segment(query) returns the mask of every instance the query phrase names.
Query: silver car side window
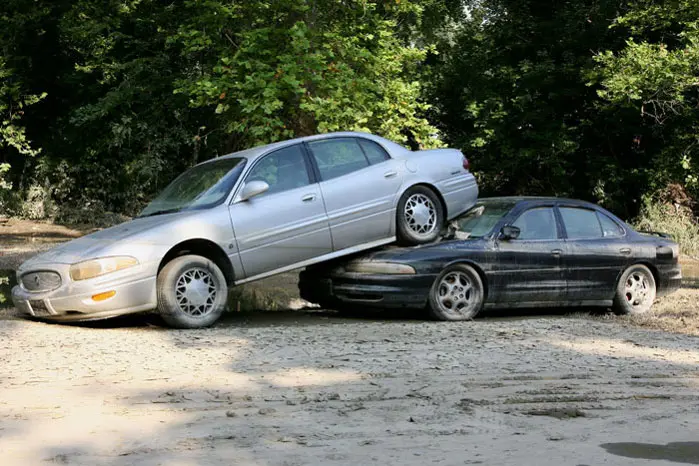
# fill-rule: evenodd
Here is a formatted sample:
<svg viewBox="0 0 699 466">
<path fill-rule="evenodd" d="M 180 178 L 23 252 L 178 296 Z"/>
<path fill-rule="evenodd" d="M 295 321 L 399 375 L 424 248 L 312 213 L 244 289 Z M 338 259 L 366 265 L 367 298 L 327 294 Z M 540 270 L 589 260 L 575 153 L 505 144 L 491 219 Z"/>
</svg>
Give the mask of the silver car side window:
<svg viewBox="0 0 699 466">
<path fill-rule="evenodd" d="M 374 142 L 367 139 L 358 138 L 358 141 L 364 152 L 369 161 L 372 165 L 386 161 L 390 158 L 387 152 L 378 144 Z"/>
<path fill-rule="evenodd" d="M 318 166 L 322 180 L 325 181 L 345 175 L 369 166 L 369 162 L 362 149 L 354 138 L 335 138 L 327 140 L 323 140 L 309 143 L 310 150 Z"/>
<path fill-rule="evenodd" d="M 258 180 L 266 182 L 269 186 L 269 190 L 265 194 L 277 193 L 309 185 L 310 183 L 310 178 L 305 161 L 305 157 L 300 145 L 294 145 L 276 151 L 266 156 L 255 165 L 246 178 L 246 182 Z"/>
</svg>

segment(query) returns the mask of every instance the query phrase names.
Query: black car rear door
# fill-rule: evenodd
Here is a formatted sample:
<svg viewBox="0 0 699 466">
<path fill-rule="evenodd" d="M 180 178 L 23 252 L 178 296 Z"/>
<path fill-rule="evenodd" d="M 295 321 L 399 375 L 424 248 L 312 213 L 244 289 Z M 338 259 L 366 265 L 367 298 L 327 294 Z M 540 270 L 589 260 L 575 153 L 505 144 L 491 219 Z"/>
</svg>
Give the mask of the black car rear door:
<svg viewBox="0 0 699 466">
<path fill-rule="evenodd" d="M 510 224 L 520 229 L 520 238 L 508 240 L 500 239 L 495 241 L 493 261 L 493 268 L 489 276 L 490 301 L 498 303 L 540 304 L 561 302 L 565 299 L 566 283 L 562 266 L 562 258 L 565 248 L 553 204 L 532 206 L 517 214 Z"/>
<path fill-rule="evenodd" d="M 615 288 L 619 275 L 631 263 L 632 249 L 626 237 L 625 229 L 601 211 L 588 207 L 560 204 L 559 211 L 566 238 L 565 254 L 563 263 L 568 284 L 567 301 L 574 302 L 609 300 L 613 299 Z"/>
</svg>

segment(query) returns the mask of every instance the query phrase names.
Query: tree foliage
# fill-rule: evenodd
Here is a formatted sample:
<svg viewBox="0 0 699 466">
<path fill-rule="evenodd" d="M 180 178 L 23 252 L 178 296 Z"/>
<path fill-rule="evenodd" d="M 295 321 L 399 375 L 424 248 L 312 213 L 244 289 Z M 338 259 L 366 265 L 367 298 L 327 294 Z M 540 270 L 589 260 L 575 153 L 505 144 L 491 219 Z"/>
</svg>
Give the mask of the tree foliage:
<svg viewBox="0 0 699 466">
<path fill-rule="evenodd" d="M 9 0 L 3 7 L 0 42 L 11 62 L 9 70 L 33 91 L 47 97 L 34 107 L 35 118 L 27 121 L 27 134 L 44 155 L 31 164 L 3 151 L 3 158 L 12 159 L 13 176 L 20 186 L 36 183 L 50 188 L 51 197 L 57 201 L 133 212 L 180 171 L 200 161 L 249 146 L 313 133 L 348 129 L 370 131 L 400 141 L 432 146 L 441 144 L 434 128 L 423 116 L 427 106 L 422 100 L 417 68 L 426 51 L 399 38 L 399 32 L 421 27 L 423 6 L 417 1 L 386 2 L 317 0 L 312 2 L 203 0 L 169 3 L 147 0 L 93 2 L 86 0 Z"/>
<path fill-rule="evenodd" d="M 685 137 L 696 133 L 691 122 L 697 122 L 696 105 L 691 95 L 697 88 L 696 32 L 696 1 L 657 1 L 585 0 L 574 2 L 484 0 L 471 3 L 470 18 L 459 24 L 439 46 L 441 54 L 433 59 L 435 72 L 431 91 L 438 110 L 434 115 L 449 143 L 469 147 L 486 192 L 565 195 L 601 201 L 624 216 L 638 213 L 641 195 L 677 178 L 677 166 L 692 164 L 684 155 L 693 144 Z M 679 134 L 671 126 L 681 129 Z"/>
<path fill-rule="evenodd" d="M 153 0 L 3 0 L 0 13 L 0 182 L 13 199 L 51 200 L 62 206 L 80 206 L 90 213 L 101 210 L 134 213 L 177 174 L 200 161 L 259 144 L 297 136 L 339 130 L 366 130 L 412 146 L 435 147 L 446 143 L 468 154 L 485 194 L 549 194 L 574 196 L 600 201 L 623 216 L 638 212 L 642 196 L 677 181 L 697 196 L 699 9 L 695 0 L 590 0 L 551 2 L 536 0 L 184 0 L 176 3 Z"/>
<path fill-rule="evenodd" d="M 676 180 L 682 182 L 697 195 L 698 189 L 699 120 L 699 3 L 692 0 L 681 0 L 663 5 L 656 2 L 643 1 L 635 2 L 629 13 L 619 18 L 615 27 L 627 27 L 632 32 L 624 48 L 617 53 L 607 51 L 596 56 L 596 60 L 599 64 L 599 81 L 603 87 L 597 92 L 609 107 L 634 109 L 640 116 L 637 124 L 648 134 L 646 141 L 641 141 L 642 146 L 654 155 L 650 180 L 661 187 Z"/>
</svg>

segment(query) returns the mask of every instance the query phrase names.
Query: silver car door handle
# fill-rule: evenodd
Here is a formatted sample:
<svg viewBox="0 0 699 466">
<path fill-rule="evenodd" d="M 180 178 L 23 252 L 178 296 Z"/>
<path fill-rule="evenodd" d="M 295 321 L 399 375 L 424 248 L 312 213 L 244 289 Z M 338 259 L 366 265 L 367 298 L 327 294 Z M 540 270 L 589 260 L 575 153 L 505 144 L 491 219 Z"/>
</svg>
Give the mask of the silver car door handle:
<svg viewBox="0 0 699 466">
<path fill-rule="evenodd" d="M 558 249 L 555 249 L 551 251 L 551 254 L 554 256 L 560 256 L 562 254 L 562 250 Z"/>
<path fill-rule="evenodd" d="M 301 198 L 303 202 L 308 202 L 313 201 L 316 197 L 316 195 L 314 194 L 308 194 Z"/>
<path fill-rule="evenodd" d="M 619 251 L 620 253 L 624 255 L 628 255 L 631 254 L 631 249 L 629 248 L 621 248 Z"/>
<path fill-rule="evenodd" d="M 398 175 L 396 171 L 388 171 L 390 172 L 386 172 L 384 175 L 385 178 L 392 178 Z"/>
</svg>

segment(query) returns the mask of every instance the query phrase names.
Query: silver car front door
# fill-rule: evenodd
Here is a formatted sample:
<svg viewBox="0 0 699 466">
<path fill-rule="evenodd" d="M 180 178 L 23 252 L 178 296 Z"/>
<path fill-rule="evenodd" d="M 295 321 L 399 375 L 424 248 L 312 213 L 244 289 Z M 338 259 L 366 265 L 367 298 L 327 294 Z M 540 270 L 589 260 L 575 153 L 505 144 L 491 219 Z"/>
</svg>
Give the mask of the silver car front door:
<svg viewBox="0 0 699 466">
<path fill-rule="evenodd" d="M 395 216 L 395 196 L 402 183 L 403 172 L 401 163 L 389 157 L 385 150 L 374 142 L 367 139 L 344 137 L 310 142 L 308 147 L 321 179 L 320 187 L 326 207 L 335 251 L 390 237 L 392 221 Z"/>
<path fill-rule="evenodd" d="M 246 201 L 233 202 L 229 210 L 245 276 L 236 278 L 249 278 L 332 252 L 332 245 L 328 222 L 319 185 L 313 182 L 305 152 L 299 144 L 272 152 L 257 161 L 245 178 L 244 183 L 263 181 L 269 185 L 269 190 Z"/>
</svg>

